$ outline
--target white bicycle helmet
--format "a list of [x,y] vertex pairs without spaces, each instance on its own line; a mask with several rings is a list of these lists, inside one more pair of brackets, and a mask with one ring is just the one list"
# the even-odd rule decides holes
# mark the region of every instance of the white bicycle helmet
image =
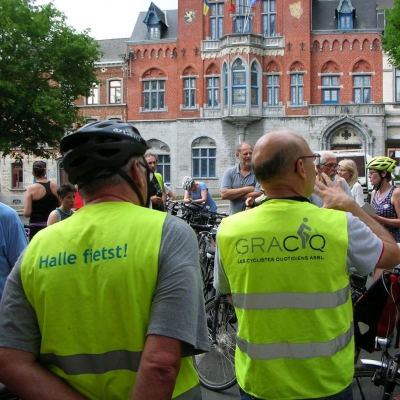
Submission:
[[189,176],[185,176],[182,181],[182,186],[184,190],[190,190],[194,182],[193,178]]

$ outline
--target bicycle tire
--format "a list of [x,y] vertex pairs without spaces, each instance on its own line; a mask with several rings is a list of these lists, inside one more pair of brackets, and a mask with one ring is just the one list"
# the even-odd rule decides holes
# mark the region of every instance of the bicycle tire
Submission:
[[214,297],[206,302],[206,310],[210,351],[193,357],[194,361],[194,365],[198,373],[201,385],[212,391],[219,391],[228,389],[236,384],[236,376],[235,372],[234,359],[236,343],[237,319],[232,305],[227,297],[223,296],[218,306],[218,324],[216,333],[217,344],[213,344],[212,335],[212,323],[214,307]]
[[[376,377],[376,373],[383,368],[374,364],[363,364],[361,365],[355,365],[355,371],[354,376],[352,384],[353,396],[354,400],[382,400],[384,385],[386,369],[384,367],[382,374],[382,378],[378,383],[377,387],[373,381],[373,378]],[[400,396],[400,373],[398,373],[396,377],[396,385],[395,389],[390,398],[391,400],[396,396]]]
[[200,238],[198,242],[199,256],[200,265],[205,269],[206,268],[207,258],[207,249],[210,245],[210,243],[209,232],[200,232],[199,234]]

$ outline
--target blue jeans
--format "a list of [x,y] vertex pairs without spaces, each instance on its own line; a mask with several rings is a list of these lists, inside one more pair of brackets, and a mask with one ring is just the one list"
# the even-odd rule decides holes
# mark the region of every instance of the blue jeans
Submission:
[[[306,399],[309,400],[353,400],[353,396],[351,387],[349,387],[337,394],[331,396],[320,398],[310,399]],[[240,393],[240,399],[243,400],[263,400],[254,397],[246,393],[239,387]]]

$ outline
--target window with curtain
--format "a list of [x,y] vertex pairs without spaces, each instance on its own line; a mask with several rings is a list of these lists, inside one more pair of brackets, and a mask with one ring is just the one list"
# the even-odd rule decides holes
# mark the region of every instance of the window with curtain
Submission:
[[262,14],[263,34],[265,37],[276,36],[276,0],[262,0]]
[[224,28],[223,30],[224,20],[224,3],[210,3],[209,16],[210,14],[210,35],[212,40],[214,40],[218,39],[223,36]]
[[238,58],[235,61],[232,66],[232,104],[246,104],[246,73],[245,66],[242,60]]
[[354,75],[353,78],[353,87],[354,99],[354,103],[370,103],[371,101],[371,76],[367,75]]
[[143,110],[149,110],[147,111],[156,110],[165,110],[165,80],[150,80],[143,82]]
[[279,104],[279,75],[275,74],[273,75],[268,75],[267,78],[267,102],[268,106],[278,106]]
[[291,105],[298,106],[303,105],[304,103],[304,83],[303,74],[292,74],[290,75],[291,79]]

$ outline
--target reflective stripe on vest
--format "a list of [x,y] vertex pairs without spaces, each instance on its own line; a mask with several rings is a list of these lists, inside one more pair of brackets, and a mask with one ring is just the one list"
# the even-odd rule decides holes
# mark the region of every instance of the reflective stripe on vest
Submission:
[[350,288],[351,287],[348,286],[335,292],[331,293],[253,293],[249,294],[239,293],[232,293],[232,295],[234,306],[246,310],[269,310],[286,308],[299,309],[308,309],[310,310],[326,308],[335,308],[347,302]]
[[113,351],[102,354],[83,354],[63,356],[58,356],[55,354],[40,354],[40,362],[45,365],[50,364],[62,369],[67,375],[92,374],[102,374],[110,371],[122,369],[138,372],[142,352],[132,352],[121,350],[117,351]]
[[347,346],[351,341],[353,334],[353,324],[348,331],[332,340],[326,342],[300,343],[284,343],[262,344],[250,343],[238,337],[236,338],[236,342],[240,350],[247,354],[250,358],[261,360],[271,360],[281,358],[302,359],[331,356]]

